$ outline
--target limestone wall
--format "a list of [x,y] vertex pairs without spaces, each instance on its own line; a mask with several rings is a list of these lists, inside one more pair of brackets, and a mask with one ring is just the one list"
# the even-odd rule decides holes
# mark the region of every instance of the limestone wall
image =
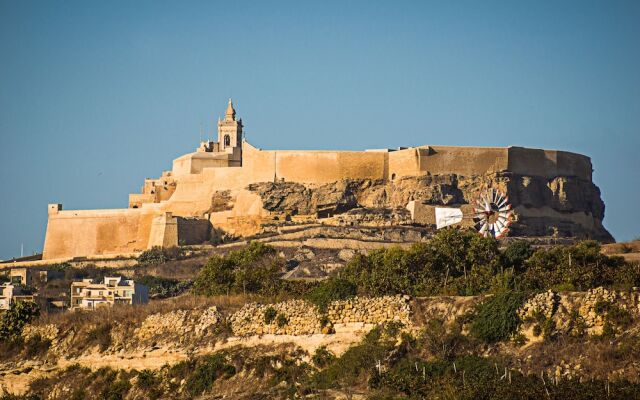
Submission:
[[60,211],[49,215],[43,255],[43,260],[96,255],[102,255],[132,253],[143,251],[153,246],[170,247],[182,244],[187,245],[203,243],[209,239],[210,222],[206,220],[175,217],[170,213],[160,213],[156,210],[134,209],[118,209],[114,210]]
[[385,179],[385,164],[386,154],[374,152],[308,151],[276,151],[276,179],[282,179],[288,182],[297,182],[311,184],[321,184],[335,182],[344,179]]
[[42,259],[50,259],[94,255],[125,253],[146,250],[154,214],[144,212],[140,209],[118,209],[116,210],[60,211],[49,216]]
[[[246,336],[268,334],[305,335],[323,333],[330,333],[334,325],[352,323],[378,324],[395,321],[401,323],[406,326],[411,325],[411,310],[408,296],[385,296],[387,297],[370,298],[356,297],[348,300],[332,302],[328,308],[326,314],[320,313],[316,307],[302,300],[293,300],[269,305],[254,303],[248,304],[228,318],[233,331],[236,336]],[[265,321],[265,312],[270,308],[275,309],[276,317],[270,322]],[[278,325],[278,315],[284,316],[286,323]]]
[[413,148],[386,153],[388,158],[388,166],[387,179],[394,181],[404,176],[415,176],[420,170],[420,166],[421,156],[425,154],[428,150],[428,148],[423,149]]
[[508,148],[495,148],[435,146],[430,146],[427,155],[421,157],[420,163],[422,171],[426,171],[432,175],[451,174],[456,174],[464,176],[470,176],[492,172],[508,170]]
[[592,165],[589,157],[583,155],[561,151],[551,150],[531,149],[519,147],[510,147],[508,150],[508,170],[517,174],[532,176],[540,176],[548,179],[552,179],[558,176],[576,177],[586,180],[591,181],[592,177]]

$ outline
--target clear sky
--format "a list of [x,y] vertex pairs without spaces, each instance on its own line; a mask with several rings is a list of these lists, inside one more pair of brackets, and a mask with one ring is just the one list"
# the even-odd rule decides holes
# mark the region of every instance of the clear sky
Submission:
[[592,157],[595,183],[601,188],[606,207],[605,225],[619,241],[640,236],[640,1],[314,1],[202,1],[0,1],[0,258],[19,256],[21,242],[27,254],[42,250],[49,203],[62,202],[65,209],[126,208],[128,193],[139,191],[145,177],[157,177],[171,166],[171,159],[196,149],[201,128],[210,133],[232,95],[251,144],[268,149],[358,149],[429,144],[488,146],[516,145],[579,152]]

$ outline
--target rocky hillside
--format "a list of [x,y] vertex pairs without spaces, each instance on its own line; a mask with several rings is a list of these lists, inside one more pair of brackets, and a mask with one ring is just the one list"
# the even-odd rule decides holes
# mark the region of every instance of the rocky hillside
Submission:
[[543,236],[589,238],[607,242],[614,240],[602,224],[605,207],[598,187],[591,182],[577,178],[560,177],[549,180],[539,177],[519,175],[507,172],[466,177],[454,174],[405,177],[388,183],[368,180],[349,180],[312,187],[293,182],[263,183],[249,185],[247,189],[261,196],[264,209],[273,213],[289,215],[317,215],[321,218],[334,217],[327,222],[345,225],[394,226],[416,224],[432,225],[433,221],[428,218],[412,218],[406,207],[409,202],[416,201],[424,205],[465,206],[473,203],[475,198],[487,188],[498,188],[508,195],[518,217],[512,228],[512,236]]
[[[145,306],[134,316],[125,308],[99,311],[90,315],[68,314],[26,326],[20,343],[2,353],[0,388],[5,391],[33,393],[43,399],[98,398],[115,393],[123,399],[210,398],[214,396],[233,398],[251,398],[257,394],[269,397],[290,397],[290,390],[320,394],[325,398],[337,398],[366,389],[355,379],[345,386],[326,387],[324,374],[330,374],[332,366],[340,366],[348,376],[352,367],[378,372],[383,382],[372,387],[394,388],[398,366],[409,361],[412,370],[418,362],[416,377],[423,375],[421,357],[450,359],[446,366],[453,374],[468,367],[468,357],[477,352],[488,354],[497,371],[492,381],[516,381],[529,376],[538,377],[532,388],[546,380],[553,398],[562,393],[557,386],[585,380],[608,382],[614,388],[626,379],[636,383],[640,368],[637,345],[640,310],[640,291],[622,292],[598,288],[587,292],[546,292],[529,298],[516,310],[522,322],[506,343],[496,343],[487,336],[480,317],[470,318],[471,314],[482,315],[483,310],[502,304],[499,296],[411,298],[407,296],[363,298],[332,302],[324,312],[303,301],[289,301],[270,304],[246,303],[190,298],[151,309]],[[375,326],[385,327],[393,340],[366,344]],[[363,343],[378,360],[374,363],[368,356],[354,361],[352,353],[362,351]],[[503,317],[494,310],[491,317],[498,325]],[[474,372],[469,369],[468,384],[474,384]],[[294,381],[304,386],[289,386]]]

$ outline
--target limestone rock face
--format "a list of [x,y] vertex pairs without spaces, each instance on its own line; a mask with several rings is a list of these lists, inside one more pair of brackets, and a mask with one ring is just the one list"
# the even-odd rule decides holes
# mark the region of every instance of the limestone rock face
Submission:
[[496,172],[479,175],[465,176],[454,174],[410,176],[387,182],[380,180],[345,180],[329,184],[311,186],[289,182],[268,182],[249,185],[246,189],[259,195],[262,200],[264,209],[275,214],[298,215],[314,215],[320,218],[332,217],[327,222],[334,222],[340,225],[384,226],[405,225],[423,221],[413,221],[406,211],[407,204],[412,201],[431,206],[443,206],[462,207],[465,213],[471,213],[471,205],[476,197],[488,188],[498,188],[507,194],[517,216],[517,220],[511,227],[511,236],[543,236],[589,238],[611,243],[614,239],[602,225],[605,208],[598,187],[590,181],[574,177],[556,177],[550,180],[544,177],[519,175],[511,172]]

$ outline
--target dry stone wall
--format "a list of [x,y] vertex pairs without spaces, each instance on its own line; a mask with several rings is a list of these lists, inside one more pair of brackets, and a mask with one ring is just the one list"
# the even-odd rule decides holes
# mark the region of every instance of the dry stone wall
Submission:
[[[254,303],[248,304],[228,318],[235,335],[242,336],[269,334],[307,335],[332,332],[333,325],[352,323],[378,324],[395,321],[407,325],[411,324],[410,296],[387,296],[375,298],[354,297],[348,300],[332,302],[328,307],[326,313],[322,313],[314,306],[302,300],[293,300],[269,305]],[[266,318],[267,313],[271,314],[271,318]]]
[[167,313],[163,313],[153,314],[149,316],[142,322],[141,326],[134,331],[135,337],[141,342],[157,341],[158,342],[166,341],[171,342],[188,340],[192,336],[198,337],[203,336],[213,329],[223,318],[215,306],[202,310],[178,310]]
[[519,316],[523,322],[522,331],[534,341],[543,339],[542,335],[536,335],[532,333],[534,327],[548,320],[552,322],[553,331],[549,333],[564,333],[573,334],[576,328],[581,328],[586,334],[595,335],[602,335],[607,315],[607,306],[615,307],[629,314],[632,319],[640,316],[640,291],[637,287],[630,291],[615,291],[600,287],[583,292],[572,292],[558,293],[551,291],[541,293],[529,299],[519,310]]

